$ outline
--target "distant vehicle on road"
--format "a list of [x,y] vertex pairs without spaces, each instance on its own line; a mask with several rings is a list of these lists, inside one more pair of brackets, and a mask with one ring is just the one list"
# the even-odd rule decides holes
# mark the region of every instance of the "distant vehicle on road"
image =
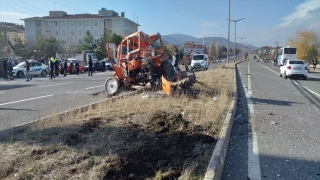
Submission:
[[[93,62],[92,69],[93,72],[98,71],[104,71],[103,67],[103,63],[101,62],[96,62],[98,63],[94,63]],[[85,71],[88,71],[89,69],[89,65],[86,65],[85,67]]]
[[[50,72],[49,69],[48,65],[46,65],[40,62],[32,61],[30,63],[29,61],[30,68],[29,75],[35,76],[42,75],[40,76],[45,76]],[[13,76],[15,76],[19,78],[23,76],[25,76],[26,72],[25,62],[22,62],[17,65],[13,67],[13,71],[12,72]]]
[[259,59],[255,59],[255,62],[259,62]]
[[297,49],[295,48],[287,47],[283,47],[279,49],[278,52],[277,62],[278,66],[284,65],[283,64],[285,59],[297,59]]
[[209,66],[209,59],[207,54],[197,54],[193,55],[193,56],[191,60],[191,70],[207,70]]
[[307,78],[307,68],[304,62],[305,61],[294,59],[296,60],[286,60],[284,63],[284,65],[280,66],[280,77],[282,77],[283,76],[286,80],[289,77],[298,77],[296,78],[302,77],[305,81]]

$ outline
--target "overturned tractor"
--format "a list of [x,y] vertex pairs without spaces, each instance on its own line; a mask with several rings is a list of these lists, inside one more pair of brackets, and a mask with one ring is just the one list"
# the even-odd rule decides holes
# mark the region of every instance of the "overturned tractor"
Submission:
[[[107,43],[107,47],[108,55],[115,72],[114,71],[113,77],[108,78],[105,83],[105,89],[108,95],[111,96],[120,92],[123,87],[130,88],[137,85],[145,86],[146,84],[150,83],[152,90],[156,91],[162,88],[166,94],[171,95],[175,89],[186,90],[196,82],[196,78],[193,72],[189,72],[187,67],[185,71],[175,71],[172,65],[168,60],[169,56],[164,53],[164,46],[160,34],[146,34],[140,31],[139,31],[124,38],[121,43],[116,49],[115,43]],[[114,59],[113,54],[119,61],[113,61]]]

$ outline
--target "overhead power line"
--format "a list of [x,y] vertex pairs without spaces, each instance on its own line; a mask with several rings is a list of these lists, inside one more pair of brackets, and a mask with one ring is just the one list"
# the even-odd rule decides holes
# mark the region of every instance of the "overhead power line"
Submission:
[[33,15],[29,13],[16,8],[17,7],[12,6],[7,4],[2,1],[0,1],[0,3],[1,3],[14,9],[18,10],[19,12],[23,12],[29,15]]
[[27,5],[34,8],[46,13],[47,13],[47,12],[43,10],[31,5],[20,0],[18,0],[18,1]]

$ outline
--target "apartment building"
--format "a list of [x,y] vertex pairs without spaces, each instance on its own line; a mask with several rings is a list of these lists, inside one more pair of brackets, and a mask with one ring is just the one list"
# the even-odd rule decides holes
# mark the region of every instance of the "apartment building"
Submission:
[[186,54],[191,53],[191,54],[194,53],[204,53],[205,47],[205,45],[196,44],[193,42],[186,42],[183,47],[184,49],[184,53],[188,53]]
[[97,42],[104,33],[105,28],[118,35],[124,37],[137,31],[139,24],[136,23],[126,18],[125,17],[125,13],[122,11],[120,16],[114,11],[103,8],[97,12],[99,14],[74,14],[70,15],[63,11],[49,11],[49,16],[39,17],[34,17],[23,19],[25,23],[25,41],[35,41],[38,36],[43,35],[44,37],[48,37],[53,36],[64,45],[67,47],[75,46],[82,42],[83,38],[86,34],[86,31],[90,31],[94,38],[94,41]]
[[20,29],[15,28],[10,26],[4,25],[0,25],[0,36],[1,38],[4,34],[8,40],[9,38],[10,44],[11,42],[14,46],[15,45],[15,41],[14,41],[18,36],[24,43],[24,31]]

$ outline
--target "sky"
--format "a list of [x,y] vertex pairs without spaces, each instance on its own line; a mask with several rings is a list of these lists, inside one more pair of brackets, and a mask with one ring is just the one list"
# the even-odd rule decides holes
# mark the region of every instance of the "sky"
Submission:
[[[0,21],[24,24],[20,19],[38,16],[48,16],[50,11],[64,11],[70,14],[82,14],[84,13],[97,14],[102,7],[108,10],[113,10],[119,14],[125,11],[125,17],[139,24],[139,30],[149,34],[159,33],[163,35],[176,34],[183,34],[193,36],[198,38],[207,37],[222,37],[228,39],[229,0],[0,0]],[[320,0],[230,0],[230,20],[244,19],[236,22],[230,21],[230,41],[235,42],[235,36],[238,43],[247,43],[257,47],[266,46],[276,46],[276,41],[281,46],[285,46],[289,37],[295,37],[297,30],[312,30],[320,36]]]

